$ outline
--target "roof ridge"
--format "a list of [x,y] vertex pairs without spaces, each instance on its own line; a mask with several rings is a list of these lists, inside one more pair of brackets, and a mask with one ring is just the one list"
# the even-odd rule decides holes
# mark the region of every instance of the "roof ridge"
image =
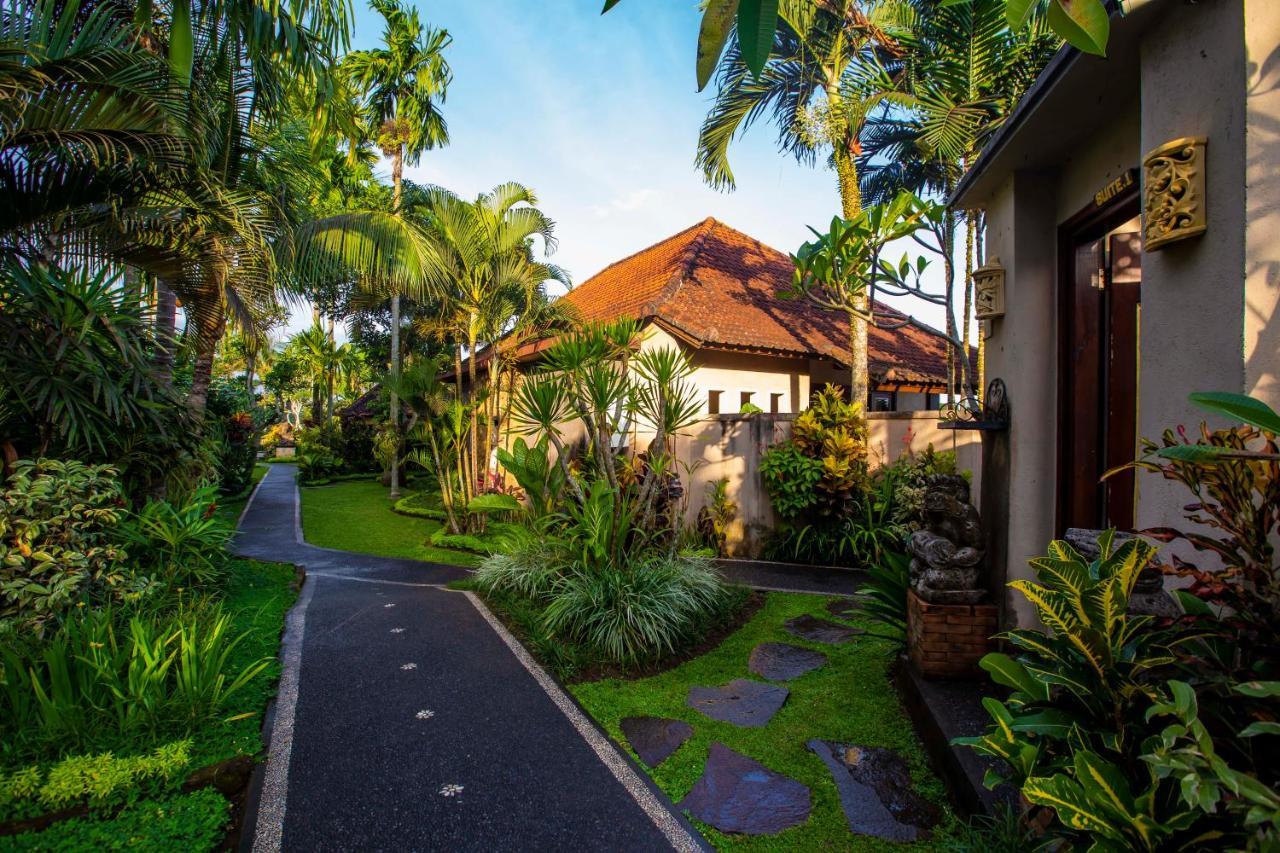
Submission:
[[649,252],[662,245],[675,241],[688,233],[705,226],[711,217],[707,218],[671,235],[658,240],[651,244],[609,264],[575,287],[571,288],[569,292],[574,292],[583,289],[593,281],[601,277],[610,270]]
[[676,266],[675,270],[660,292],[646,306],[646,314],[657,316],[661,307],[675,297],[684,281],[692,272],[709,235],[720,223],[713,217],[708,216],[696,226],[701,230],[685,249]]

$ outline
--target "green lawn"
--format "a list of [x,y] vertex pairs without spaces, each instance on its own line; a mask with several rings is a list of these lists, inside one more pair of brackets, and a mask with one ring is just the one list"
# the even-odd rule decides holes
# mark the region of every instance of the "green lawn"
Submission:
[[399,515],[392,511],[393,502],[388,496],[388,490],[371,476],[369,480],[342,482],[313,487],[302,487],[302,521],[305,540],[313,545],[376,555],[474,567],[482,559],[478,554],[430,546],[425,540],[443,525],[432,519]]
[[[895,749],[908,760],[919,794],[943,807],[946,813],[931,842],[914,845],[919,849],[933,849],[958,829],[942,783],[930,772],[922,748],[890,682],[888,671],[895,650],[888,642],[865,637],[839,647],[808,643],[787,633],[782,624],[791,617],[807,613],[826,617],[826,598],[812,595],[769,593],[764,607],[745,625],[714,650],[665,673],[636,681],[608,680],[575,684],[569,687],[580,703],[621,744],[626,744],[618,723],[624,717],[651,715],[684,719],[694,727],[695,735],[659,767],[648,772],[673,801],[679,801],[699,778],[711,742],[718,741],[811,788],[813,809],[807,823],[774,836],[750,837],[722,834],[702,824],[698,827],[718,849],[783,851],[899,849],[903,846],[849,833],[834,784],[823,762],[804,746],[811,737]],[[786,684],[791,692],[786,704],[763,729],[741,728],[706,717],[686,706],[687,691],[693,685],[718,686],[736,678],[758,679],[747,670],[748,655],[759,642],[778,641],[813,648],[828,655],[828,664]]]

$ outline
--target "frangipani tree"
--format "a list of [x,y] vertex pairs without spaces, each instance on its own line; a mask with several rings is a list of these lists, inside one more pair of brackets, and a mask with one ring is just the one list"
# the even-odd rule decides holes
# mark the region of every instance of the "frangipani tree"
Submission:
[[[943,205],[904,191],[888,202],[866,207],[857,216],[847,219],[833,218],[826,233],[813,230],[817,239],[801,246],[791,257],[796,269],[791,286],[778,295],[788,298],[805,299],[826,310],[841,312],[848,317],[851,340],[859,327],[865,330],[870,324],[890,330],[911,324],[935,336],[941,333],[911,317],[890,317],[875,310],[876,291],[893,296],[910,296],[941,307],[947,312],[947,331],[940,336],[950,345],[964,353],[964,342],[957,337],[950,282],[954,279],[950,252],[945,250],[950,234]],[[896,265],[884,256],[890,243],[906,238],[943,259],[945,288],[941,294],[929,291],[922,280],[930,261],[922,255],[912,260],[905,253]],[[967,356],[960,358],[962,382],[966,395],[971,395]]]

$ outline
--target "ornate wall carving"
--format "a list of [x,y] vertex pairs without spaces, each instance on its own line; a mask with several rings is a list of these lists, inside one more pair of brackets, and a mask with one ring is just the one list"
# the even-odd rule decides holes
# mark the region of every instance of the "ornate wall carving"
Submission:
[[1204,233],[1207,227],[1205,188],[1205,152],[1207,141],[1204,137],[1188,137],[1171,141],[1152,150],[1143,161],[1144,180],[1143,185],[1144,210],[1143,215],[1144,251],[1152,251],[1174,242]]

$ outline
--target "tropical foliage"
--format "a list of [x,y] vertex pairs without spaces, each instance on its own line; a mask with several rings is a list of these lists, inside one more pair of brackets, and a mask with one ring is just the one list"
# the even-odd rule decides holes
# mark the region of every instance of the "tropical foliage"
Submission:
[[1196,444],[1167,435],[1163,446],[1148,442],[1149,453],[1139,464],[1187,485],[1197,497],[1188,507],[1189,520],[1219,530],[1218,536],[1161,529],[1144,532],[1163,539],[1182,538],[1219,559],[1224,567],[1206,572],[1178,559],[1163,571],[1193,577],[1194,585],[1178,593],[1186,615],[1170,624],[1128,610],[1139,572],[1153,562],[1157,547],[1138,537],[1117,545],[1111,530],[1099,537],[1099,557],[1089,560],[1065,542],[1053,542],[1047,556],[1031,561],[1038,580],[1010,584],[1025,598],[1047,630],[1015,629],[1002,635],[1016,654],[992,653],[981,662],[996,681],[1013,691],[1007,701],[984,700],[994,722],[987,734],[964,742],[1003,761],[1028,802],[1052,812],[1051,834],[1067,841],[1129,849],[1168,850],[1207,845],[1223,849],[1267,849],[1280,839],[1280,801],[1270,739],[1278,735],[1274,712],[1280,685],[1272,594],[1277,566],[1268,538],[1276,534],[1276,517],[1269,511],[1276,458],[1275,412],[1241,395],[1204,394],[1193,399],[1217,413],[1245,414],[1252,425],[1208,433]]
[[[476,578],[490,594],[515,596],[536,608],[539,631],[579,643],[610,664],[635,665],[676,652],[725,616],[734,602],[715,570],[689,545],[684,525],[683,487],[673,448],[674,438],[700,417],[687,357],[672,348],[645,348],[635,321],[623,320],[608,324],[594,324],[560,337],[546,351],[543,370],[526,378],[516,391],[513,420],[519,429],[538,438],[532,447],[522,441],[498,457],[526,491],[528,532],[512,541],[506,553],[484,561]],[[643,450],[631,447],[636,434],[651,436]],[[582,438],[571,445],[565,441],[566,432]],[[521,505],[503,495],[510,509]]]

